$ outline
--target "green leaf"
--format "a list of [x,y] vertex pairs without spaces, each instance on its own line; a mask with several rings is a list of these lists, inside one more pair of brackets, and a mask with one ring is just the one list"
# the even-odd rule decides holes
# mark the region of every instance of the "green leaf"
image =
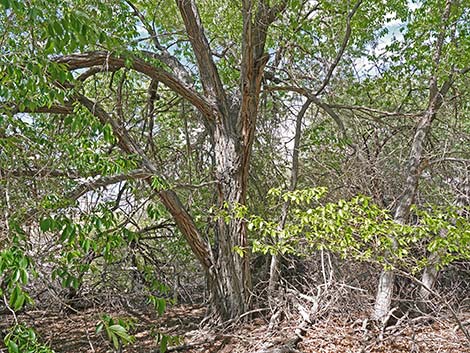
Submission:
[[126,331],[126,329],[122,326],[118,324],[117,324],[110,326],[109,329],[114,332],[119,333],[123,333],[121,332],[125,333]]
[[166,309],[166,300],[164,298],[160,298],[158,299],[157,300],[157,310],[159,315],[162,316]]
[[108,124],[106,124],[103,129],[104,140],[109,143],[113,143],[114,142],[114,138],[112,129],[110,125]]
[[160,353],[165,353],[167,350],[168,340],[168,336],[163,334],[160,343]]
[[18,282],[18,281],[20,278],[20,269],[16,268],[18,269],[15,269],[14,273],[11,279],[12,282]]
[[13,341],[11,340],[9,340],[7,345],[8,347],[8,352],[11,353],[19,353],[18,345]]
[[33,329],[29,329],[31,330],[28,330],[29,338],[31,341],[35,341],[36,339],[36,334],[34,330]]
[[22,284],[26,284],[28,281],[28,272],[23,268],[21,269],[20,270],[20,276],[21,282]]
[[16,301],[20,290],[18,285],[17,284],[11,293],[9,303],[10,307],[13,307]]
[[64,30],[60,22],[56,21],[55,21],[52,26],[53,26],[54,31],[56,35],[58,35],[63,34]]
[[44,232],[48,231],[52,228],[53,222],[54,221],[50,218],[45,218],[40,221],[40,229]]
[[244,251],[241,247],[237,246],[234,246],[233,249],[239,256],[243,258],[245,254],[244,255]]
[[110,327],[111,330],[115,332],[115,334],[119,336],[121,338],[126,342],[130,342],[132,339],[132,338],[128,333],[126,328],[119,324],[115,324]]
[[10,297],[9,304],[15,312],[16,311],[20,309],[21,309],[24,304],[26,297],[25,293],[24,293],[20,287],[21,286],[16,285],[12,292]]
[[22,308],[25,302],[26,297],[22,290],[20,292],[17,297],[13,307],[14,310],[17,311]]
[[118,337],[114,334],[111,334],[111,338],[113,343],[113,345],[116,350],[119,349],[120,344],[119,343]]

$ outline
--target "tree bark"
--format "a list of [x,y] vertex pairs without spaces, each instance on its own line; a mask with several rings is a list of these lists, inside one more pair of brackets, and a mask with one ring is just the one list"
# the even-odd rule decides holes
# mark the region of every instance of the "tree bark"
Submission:
[[[207,120],[214,144],[215,158],[215,177],[218,187],[218,207],[230,209],[238,205],[245,205],[248,182],[248,176],[251,152],[254,138],[263,71],[269,57],[264,50],[268,28],[285,5],[284,0],[274,7],[269,7],[267,1],[261,0],[255,5],[252,1],[246,0],[242,1],[243,32],[239,103],[228,99],[222,83],[194,0],[176,0],[182,18],[196,59],[206,100],[218,109],[213,119]],[[251,274],[249,266],[249,255],[246,222],[239,219],[231,219],[227,222],[219,217],[214,231],[217,248],[212,255],[212,263],[207,272],[211,303],[214,313],[224,320],[236,318],[248,310],[250,304]],[[244,255],[237,254],[240,250]]]
[[[425,140],[429,133],[432,122],[442,103],[442,97],[448,92],[445,84],[442,89],[434,95],[428,109],[421,118],[417,124],[408,160],[408,165],[406,171],[406,178],[403,191],[400,198],[394,215],[394,219],[397,223],[404,224],[408,222],[411,207],[413,203],[418,190],[419,180],[422,170],[421,166]],[[386,318],[390,308],[392,299],[394,283],[394,275],[392,270],[383,270],[379,280],[378,289],[374,309],[373,319],[382,321]],[[392,239],[394,248],[397,246],[395,239]]]
[[[430,310],[426,304],[429,300],[431,295],[431,291],[435,285],[439,272],[437,267],[442,255],[438,248],[435,252],[431,253],[428,259],[428,264],[423,271],[421,281],[424,285],[420,288],[419,295],[422,304],[421,306],[423,311]],[[458,189],[459,194],[454,204],[458,207],[458,214],[462,216],[469,216],[464,209],[470,205],[470,184],[468,180],[465,180]],[[442,228],[439,235],[444,239],[447,235],[447,230]]]
[[[445,81],[440,90],[438,87],[438,70],[447,29],[452,4],[452,0],[447,0],[442,20],[442,27],[439,33],[436,43],[433,60],[433,70],[429,86],[429,98],[428,107],[417,123],[408,160],[404,190],[400,196],[394,216],[395,221],[401,224],[406,224],[408,221],[410,210],[418,189],[419,179],[422,172],[422,158],[424,151],[424,144],[430,130],[432,122],[441,106],[444,98],[451,86],[453,81],[452,77]],[[393,271],[389,270],[383,270],[380,277],[378,287],[374,309],[373,319],[384,322],[387,318],[391,306],[395,277]],[[395,239],[392,239],[394,248],[397,246]]]
[[[421,160],[424,149],[424,142],[430,127],[433,115],[428,111],[420,120],[416,129],[409,157],[407,171],[407,176],[404,187],[404,190],[399,200],[394,217],[395,221],[401,224],[407,224],[409,215],[418,187],[418,183],[421,172],[420,169]],[[392,270],[383,270],[380,277],[373,315],[374,319],[383,321],[386,318],[391,306],[395,276]],[[393,247],[397,246],[395,239],[393,239]]]
[[[249,267],[249,258],[246,226],[244,221],[234,218],[227,222],[222,218],[218,218],[216,225],[215,234],[218,247],[215,254],[215,265],[218,276],[218,284],[223,298],[215,298],[215,306],[223,309],[221,313],[224,318],[236,318],[247,310],[249,303],[249,291],[251,287],[251,279]],[[243,151],[240,136],[233,133],[233,127],[227,129],[223,124],[218,124],[215,129],[214,143],[216,167],[215,175],[218,186],[218,203],[220,208],[227,208],[231,210],[235,206],[245,204],[247,183],[244,183],[242,169]],[[223,307],[218,303],[219,299],[225,300],[225,304]],[[235,251],[235,247],[243,252],[243,257]]]

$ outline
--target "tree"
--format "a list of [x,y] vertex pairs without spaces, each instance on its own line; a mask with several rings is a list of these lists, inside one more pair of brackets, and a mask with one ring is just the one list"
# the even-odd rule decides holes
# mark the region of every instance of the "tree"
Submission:
[[[251,292],[250,249],[246,221],[239,217],[224,218],[219,214],[250,204],[260,204],[267,190],[260,186],[260,197],[250,194],[249,183],[251,165],[265,166],[270,156],[261,156],[261,152],[272,148],[256,146],[256,129],[266,123],[266,135],[276,135],[268,129],[287,116],[297,116],[291,180],[286,190],[318,183],[336,183],[336,175],[318,178],[302,176],[297,170],[302,161],[307,169],[316,164],[302,156],[301,135],[314,146],[307,152],[336,170],[352,156],[359,160],[368,146],[361,146],[362,132],[373,125],[378,139],[383,135],[397,146],[403,146],[398,125],[393,132],[363,120],[386,117],[419,118],[403,183],[405,189],[396,209],[396,221],[406,223],[416,193],[423,160],[424,146],[432,122],[445,103],[444,97],[467,71],[463,56],[450,60],[457,45],[468,46],[464,31],[465,7],[448,2],[441,22],[436,1],[411,10],[406,1],[300,1],[292,0],[197,3],[193,0],[154,2],[145,0],[105,1],[90,0],[68,1],[32,0],[28,2],[8,0],[1,2],[0,100],[6,156],[1,169],[2,176],[47,180],[33,180],[42,186],[40,194],[27,198],[31,204],[13,217],[11,205],[5,204],[6,219],[17,218],[19,224],[65,208],[69,213],[74,202],[89,191],[123,182],[133,183],[135,198],[155,194],[184,237],[206,275],[213,314],[222,320],[237,318],[249,309]],[[386,58],[374,51],[374,43],[386,33],[392,18],[399,19],[407,27],[404,40],[389,44]],[[377,299],[376,318],[382,318],[388,312],[394,273],[385,270]],[[381,175],[386,179],[382,186],[361,179],[361,185],[379,195],[385,184],[399,185],[392,174],[398,159],[390,153]],[[4,184],[6,199],[17,204],[32,191],[24,184],[14,196],[7,180]],[[423,45],[421,37],[438,22],[440,32],[432,32],[430,41],[434,43],[433,59],[429,60],[429,45]],[[422,82],[430,77],[428,103],[423,107],[417,101],[423,98]],[[370,73],[356,68],[361,60],[378,68]],[[274,255],[270,288],[276,287],[276,259]],[[277,174],[279,181],[267,181],[265,185],[285,182],[284,170]],[[46,186],[63,190],[62,195],[51,195]],[[368,173],[377,166],[370,160],[364,163]],[[318,120],[313,122],[309,112],[316,107]],[[301,134],[302,120],[309,125],[305,134]],[[351,187],[345,193],[349,196],[358,191]],[[334,197],[343,197],[342,187]],[[379,154],[386,142],[376,148]],[[302,108],[291,108],[300,101]],[[389,107],[398,102],[396,110]],[[396,58],[403,53],[406,59]]]
[[[405,172],[405,181],[403,185],[403,191],[396,206],[394,218],[398,223],[405,224],[409,222],[410,212],[418,190],[419,179],[425,167],[426,161],[423,157],[425,149],[425,142],[430,132],[431,126],[444,102],[445,98],[459,76],[465,74],[469,69],[460,60],[455,61],[450,58],[446,61],[444,57],[459,41],[458,32],[456,24],[463,20],[460,16],[464,16],[463,8],[458,8],[454,2],[450,0],[445,2],[444,8],[440,8],[439,4],[425,4],[420,10],[424,13],[428,11],[432,14],[426,14],[426,19],[421,18],[420,14],[416,14],[416,22],[423,21],[422,26],[428,21],[434,25],[439,17],[440,22],[432,38],[434,49],[432,53],[432,58],[427,64],[430,71],[428,101],[426,109],[418,117],[410,149],[408,162]],[[390,310],[394,284],[394,278],[393,271],[384,270],[381,275],[378,288],[375,306],[374,317],[383,321],[387,316]],[[428,288],[432,288],[432,279],[436,276],[429,276],[429,271],[425,270],[423,280]],[[442,17],[436,15],[442,13]]]
[[[269,57],[265,50],[268,28],[287,4],[282,0],[270,6],[267,1],[258,2],[244,1],[239,12],[242,28],[240,35],[242,43],[238,94],[230,96],[224,87],[203,27],[197,5],[194,1],[180,0],[176,2],[199,73],[203,94],[194,90],[182,63],[161,44],[155,30],[138,7],[139,3],[100,4],[85,1],[75,5],[71,10],[62,6],[42,17],[46,4],[40,1],[34,2],[28,7],[19,2],[4,2],[4,17],[10,44],[18,36],[25,40],[16,45],[26,44],[35,57],[32,62],[14,50],[3,49],[5,60],[1,70],[8,73],[7,85],[15,86],[21,82],[25,68],[46,76],[41,78],[43,95],[57,87],[61,90],[71,90],[67,99],[60,99],[60,107],[52,96],[47,104],[32,101],[30,87],[26,86],[25,91],[17,90],[11,95],[15,104],[8,107],[13,114],[20,112],[73,113],[74,105],[79,104],[97,118],[103,126],[109,126],[121,151],[137,158],[141,171],[138,176],[145,178],[175,221],[207,275],[214,312],[224,319],[237,317],[246,311],[249,305],[250,275],[246,224],[239,220],[232,220],[227,223],[219,219],[215,231],[217,250],[213,252],[175,192],[167,187],[159,171],[162,167],[156,165],[124,126],[123,111],[116,107],[116,113],[109,113],[105,106],[83,94],[77,84],[100,72],[110,72],[128,68],[151,78],[150,93],[159,81],[186,99],[199,111],[214,148],[215,175],[219,206],[245,204],[250,160],[264,69]],[[132,38],[137,26],[145,27],[153,41],[157,53],[151,53],[146,50],[127,51],[121,37],[105,44],[109,51],[96,50],[92,42],[106,40],[108,28],[94,22],[95,28],[88,23],[85,13],[105,16],[104,11],[109,17],[103,18],[109,23],[113,11],[124,17],[137,16],[124,34]],[[4,65],[8,59],[21,66],[13,69]],[[74,76],[64,70],[72,71],[88,70]],[[234,247],[242,249],[243,257],[235,254]],[[78,49],[86,51],[78,54],[64,54]],[[30,27],[40,24],[41,29]],[[29,28],[31,32],[25,33],[24,28]],[[119,29],[112,36],[121,34]],[[44,72],[39,68],[46,66]]]

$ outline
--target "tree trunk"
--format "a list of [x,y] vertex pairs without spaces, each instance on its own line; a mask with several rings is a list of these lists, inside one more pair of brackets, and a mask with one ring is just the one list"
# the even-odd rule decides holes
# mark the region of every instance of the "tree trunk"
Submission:
[[387,317],[390,310],[392,299],[395,280],[395,275],[393,271],[383,270],[380,276],[374,309],[373,319],[378,320],[383,322]]
[[[423,114],[416,126],[408,161],[408,165],[406,171],[406,180],[404,186],[404,190],[400,197],[394,217],[395,221],[405,225],[408,221],[410,210],[418,189],[419,178],[424,167],[422,158],[424,151],[424,143],[434,119],[443,102],[443,99],[453,83],[453,78],[451,77],[444,82],[440,90],[438,87],[438,71],[447,28],[452,5],[452,0],[447,0],[445,6],[441,26],[437,40],[433,60],[433,70],[429,86],[429,98],[427,110]],[[394,284],[394,275],[388,270],[383,270],[380,278],[373,315],[374,319],[382,321],[386,320],[390,307]],[[396,248],[396,239],[392,239]]]
[[[420,168],[424,146],[424,142],[428,133],[435,114],[434,105],[431,105],[433,109],[429,109],[421,118],[417,125],[410,152],[406,174],[407,174],[403,192],[399,200],[394,217],[395,221],[402,224],[407,224],[411,207],[418,189],[418,182],[422,169]],[[386,320],[391,306],[395,277],[393,271],[389,270],[383,270],[380,277],[375,304],[373,318],[380,321]],[[392,239],[394,248],[397,246],[395,239]]]
[[[430,289],[433,289],[439,272],[437,266],[442,255],[438,250],[435,252],[431,253],[428,259],[428,266],[424,269],[421,280],[423,285],[420,289],[419,296],[422,303],[421,307],[423,311],[430,310],[426,304],[429,300],[431,294]],[[459,208],[458,213],[463,216],[468,215],[464,209],[470,205],[470,182],[466,180],[459,185],[458,192],[458,197],[456,198],[455,205]],[[444,239],[447,235],[447,230],[443,229],[440,232],[440,236]]]
[[[243,33],[242,38],[242,57],[240,71],[240,88],[237,94],[239,99],[229,99],[214,61],[212,51],[207,40],[195,0],[176,0],[196,60],[204,94],[195,91],[183,76],[187,76],[183,65],[163,49],[165,62],[173,73],[135,57],[130,64],[133,69],[163,84],[187,100],[200,112],[204,125],[214,144],[215,158],[215,179],[217,183],[218,205],[230,209],[237,205],[245,205],[248,181],[250,157],[255,133],[262,77],[269,56],[264,50],[269,26],[286,6],[287,0],[281,0],[270,8],[268,0],[253,1],[242,0]],[[215,238],[218,248],[213,252],[175,192],[152,186],[152,178],[146,177],[148,183],[172,217],[205,271],[210,295],[212,311],[223,320],[237,318],[249,309],[249,296],[251,285],[246,223],[241,219],[218,220],[215,229]],[[163,178],[159,175],[157,167],[142,148],[104,107],[82,95],[77,94],[75,98],[104,124],[110,124],[119,146],[123,152],[141,157],[143,170],[150,176]],[[88,53],[70,55],[58,58],[54,61],[66,65],[72,70],[104,65],[119,68],[127,65],[125,58],[106,52],[97,51]]]
[[[230,99],[224,87],[208,41],[206,36],[195,0],[176,0],[183,21],[195,56],[206,100],[214,107],[213,114],[207,115],[206,125],[210,126],[215,154],[215,176],[218,186],[218,206],[230,209],[237,205],[245,205],[250,158],[255,131],[262,76],[269,56],[264,50],[269,26],[286,5],[287,1],[282,0],[271,7],[267,0],[253,1],[243,0],[241,6],[243,24],[242,41],[242,55],[240,69],[240,101]],[[239,219],[231,219],[227,221],[218,218],[215,233],[217,247],[212,255],[212,263],[207,269],[209,290],[213,308],[222,319],[233,319],[245,312],[249,306],[249,292],[251,285],[246,223]]]
[[422,304],[419,305],[421,310],[426,311],[428,310],[427,302],[429,301],[431,293],[430,291],[433,288],[437,278],[438,272],[436,265],[440,258],[439,253],[435,252],[430,255],[428,260],[428,264],[424,270],[422,276],[421,281],[423,285],[420,289],[419,294],[419,298]]
[[[212,302],[219,314],[225,319],[237,317],[246,311],[249,305],[249,291],[251,287],[251,278],[249,266],[249,258],[246,223],[242,220],[233,218],[227,221],[221,216],[217,221],[215,232],[217,246],[215,250],[213,274],[209,277],[209,284],[212,289]],[[247,185],[243,179],[243,150],[239,136],[234,129],[228,129],[219,123],[215,129],[214,147],[215,151],[216,175],[218,186],[218,199],[219,207],[228,209],[229,211],[238,205],[244,205],[246,200],[246,191]]]

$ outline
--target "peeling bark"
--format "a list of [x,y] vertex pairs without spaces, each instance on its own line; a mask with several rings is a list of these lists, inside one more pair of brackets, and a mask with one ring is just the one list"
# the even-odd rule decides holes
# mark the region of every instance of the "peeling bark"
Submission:
[[[205,34],[195,1],[191,0],[176,0],[192,47],[194,51],[204,90],[204,94],[209,102],[217,107],[216,119],[209,121],[215,153],[215,177],[217,185],[219,207],[232,208],[236,205],[245,205],[246,201],[250,160],[255,131],[261,85],[264,69],[269,57],[264,51],[268,28],[285,5],[285,1],[281,1],[277,6],[269,7],[267,1],[259,1],[256,6],[250,1],[243,1],[242,6],[243,27],[241,75],[240,80],[240,103],[230,105],[216,66],[213,59],[213,55]],[[232,219],[227,222],[219,218],[216,223],[215,234],[218,247],[213,255],[213,265],[208,271],[208,281],[212,306],[217,316],[224,320],[236,318],[248,310],[250,304],[251,272],[249,266],[249,255],[246,222],[239,219]],[[234,251],[235,246],[243,252],[243,257]]]

